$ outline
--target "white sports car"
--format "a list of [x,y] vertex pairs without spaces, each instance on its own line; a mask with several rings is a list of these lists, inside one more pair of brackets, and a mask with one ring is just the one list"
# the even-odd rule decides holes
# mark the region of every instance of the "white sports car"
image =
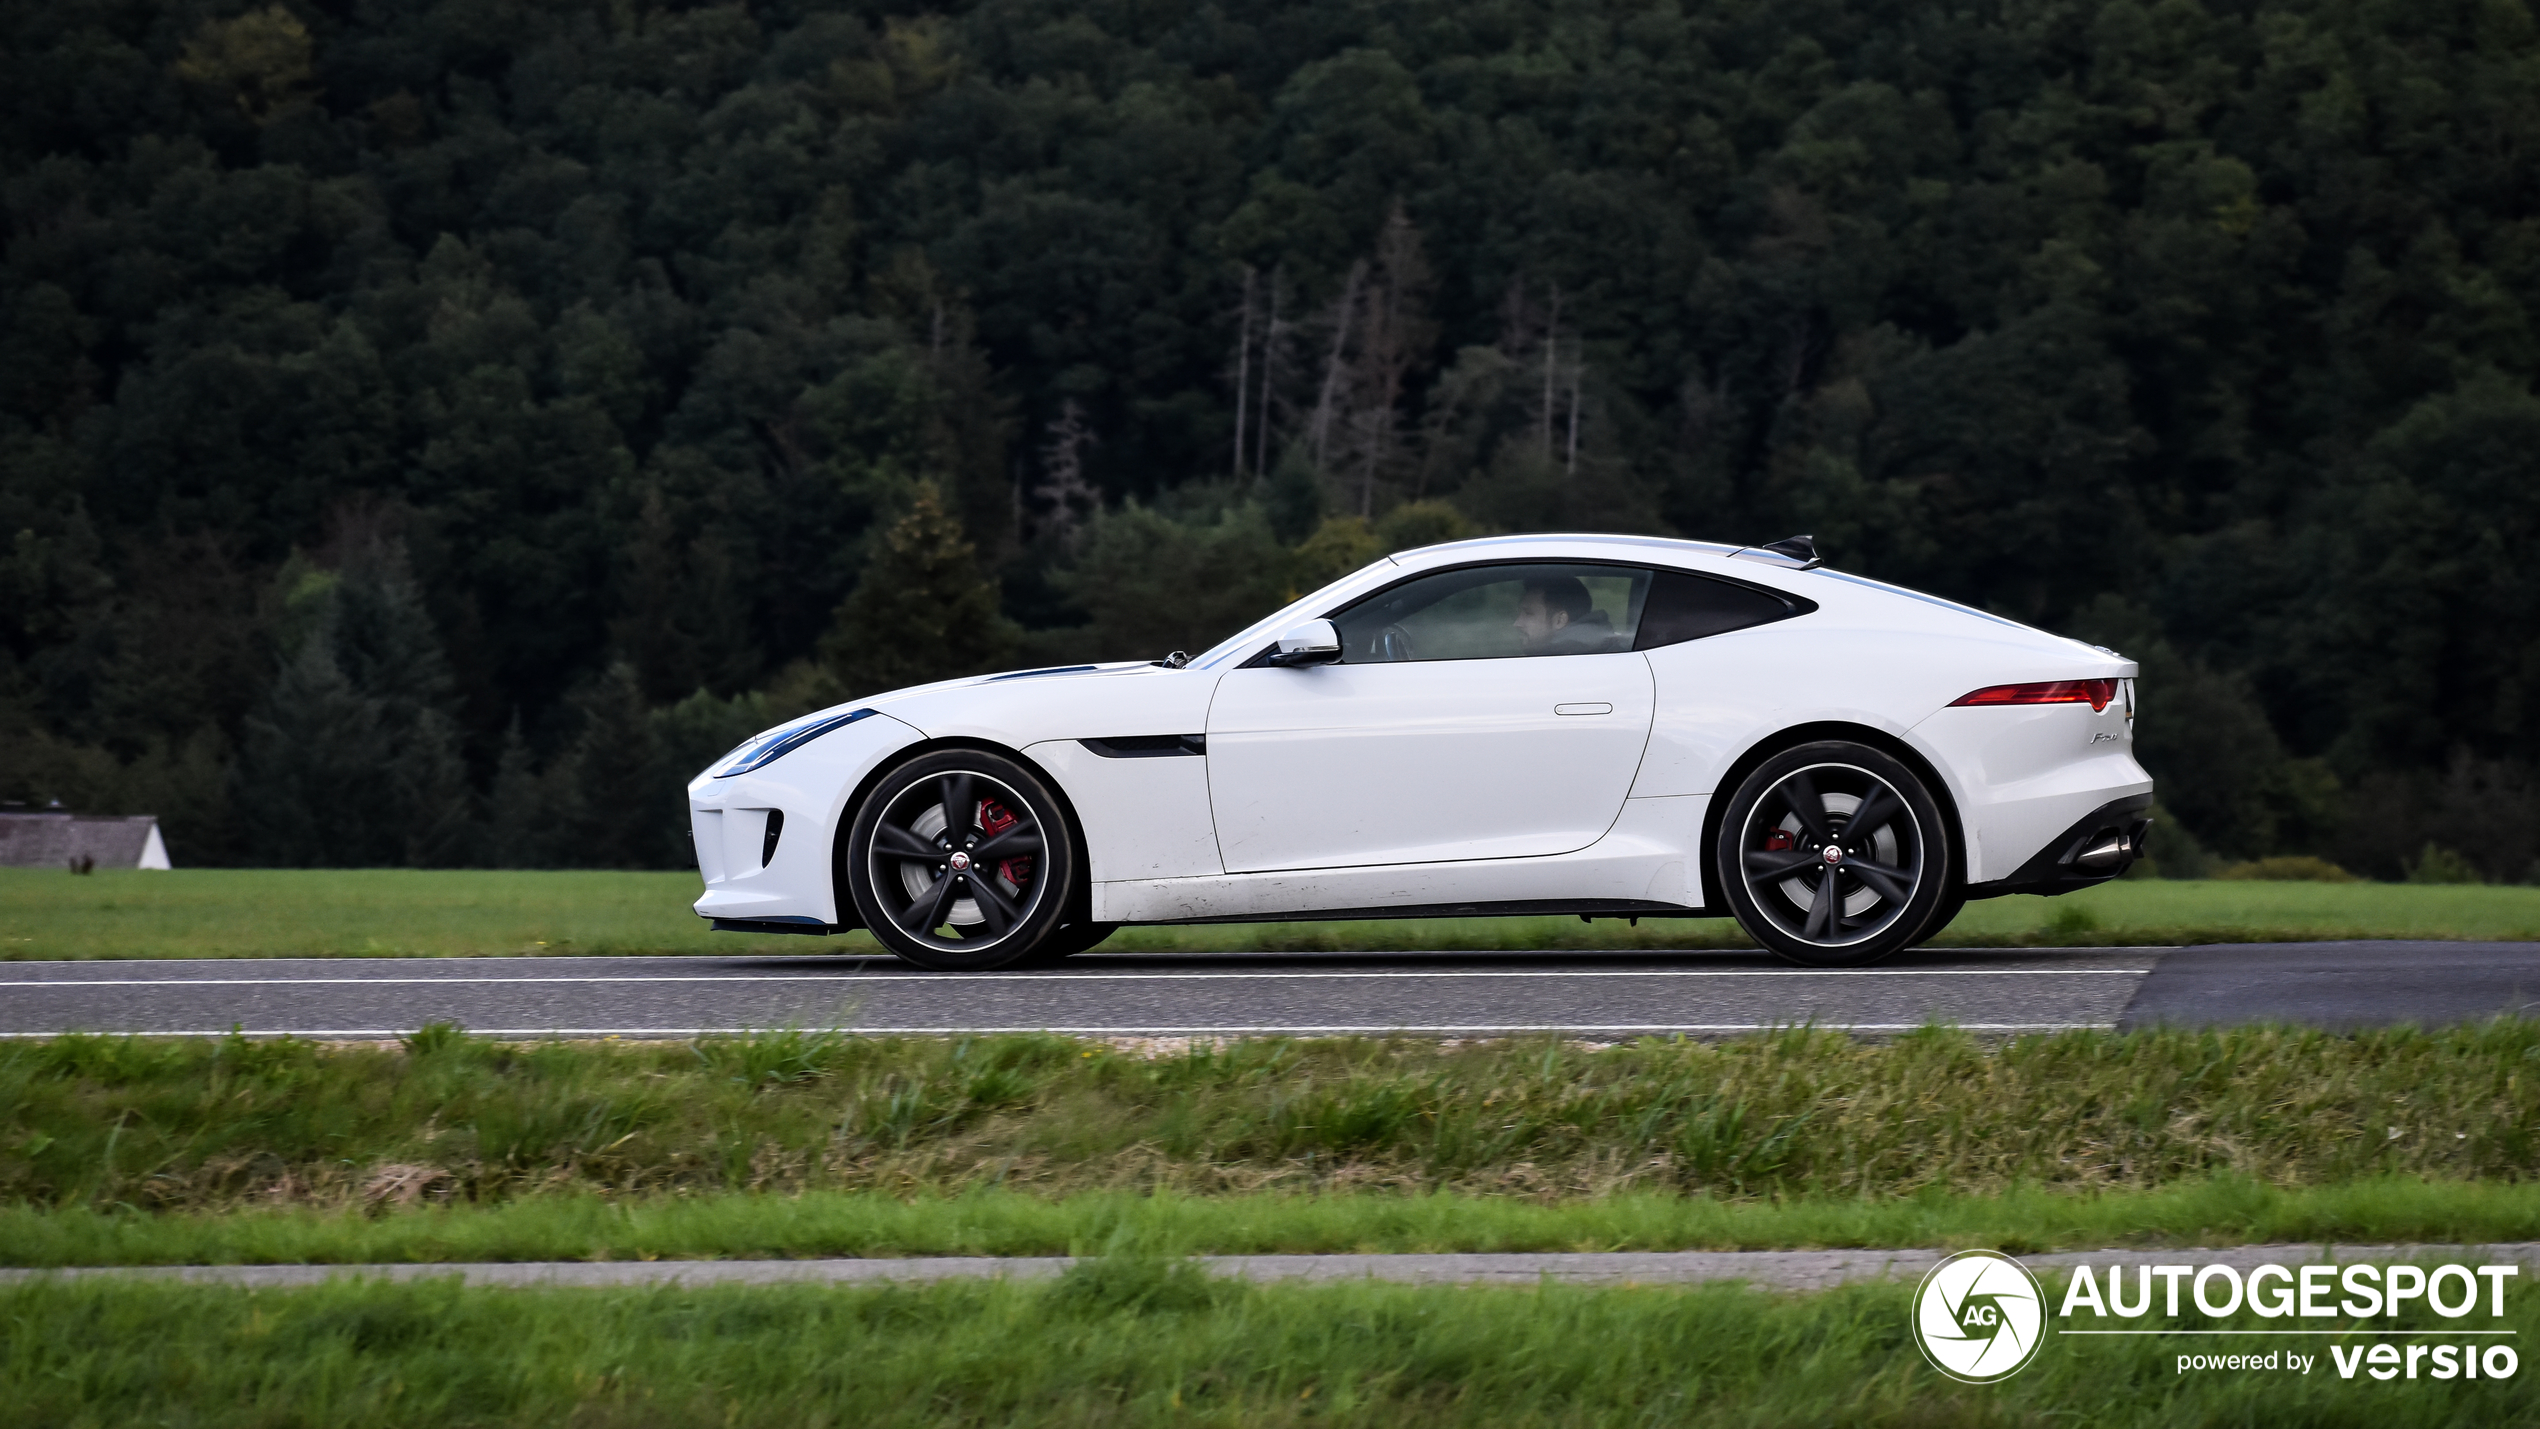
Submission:
[[1821,567],[1808,537],[1760,547],[1576,534],[1467,540],[1384,557],[1191,658],[1017,671],[901,690],[809,715],[749,740],[689,784],[694,841],[707,890],[694,907],[722,930],[831,933],[862,926],[900,957],[935,969],[976,970],[1070,955],[1128,924],[1551,913],[1634,918],[1730,915],[1782,959],[1810,966],[1864,965],[1939,932],[1971,897],[2068,891],[2116,877],[2139,855],[2153,785],[2131,754],[2136,666],[2118,655],[1940,599]]

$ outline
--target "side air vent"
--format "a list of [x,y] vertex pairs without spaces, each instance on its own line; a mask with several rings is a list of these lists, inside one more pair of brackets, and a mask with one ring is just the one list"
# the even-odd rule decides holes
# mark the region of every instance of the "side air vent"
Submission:
[[780,809],[771,809],[767,813],[761,851],[761,867],[765,867],[770,863],[779,843],[784,822],[784,812]]
[[1201,734],[1147,735],[1080,739],[1080,743],[1097,755],[1107,758],[1143,758],[1189,756],[1205,756],[1205,736]]

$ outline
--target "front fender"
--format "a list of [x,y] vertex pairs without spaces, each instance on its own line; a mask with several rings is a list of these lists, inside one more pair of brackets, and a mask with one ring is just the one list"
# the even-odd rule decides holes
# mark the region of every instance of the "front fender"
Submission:
[[[693,837],[706,890],[693,907],[701,917],[833,927],[852,920],[840,917],[830,857],[851,796],[878,766],[926,737],[917,729],[887,714],[876,714],[830,733],[758,770],[722,779],[701,773],[688,787]],[[771,813],[783,814],[778,836],[771,850],[766,835]]]

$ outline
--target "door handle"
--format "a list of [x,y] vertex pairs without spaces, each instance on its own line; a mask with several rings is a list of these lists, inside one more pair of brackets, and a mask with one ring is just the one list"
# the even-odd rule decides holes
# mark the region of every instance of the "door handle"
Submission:
[[1557,703],[1553,711],[1559,716],[1577,716],[1604,715],[1612,713],[1613,706],[1606,702]]

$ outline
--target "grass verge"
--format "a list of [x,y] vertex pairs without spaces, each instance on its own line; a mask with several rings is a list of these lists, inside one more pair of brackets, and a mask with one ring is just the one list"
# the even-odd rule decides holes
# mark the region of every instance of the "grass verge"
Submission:
[[[1256,1286],[1210,1279],[1168,1261],[1098,1261],[1046,1286],[982,1282],[849,1290],[796,1286],[618,1291],[468,1290],[449,1283],[357,1283],[262,1293],[170,1285],[36,1284],[0,1289],[0,1421],[34,1424],[763,1425],[1172,1425],[2033,1424],[2518,1424],[2540,1420],[2525,1380],[2342,1380],[2318,1340],[2312,1373],[2180,1373],[2177,1339],[2052,1339],[2025,1370],[1999,1385],[1961,1385],[1928,1368],[1906,1333],[1908,1288],[1882,1284],[1783,1298],[1732,1287],[1470,1289],[1378,1285]],[[2503,1324],[2540,1333],[2534,1297],[2516,1296]]]
[[1935,1191],[1899,1198],[1754,1201],[1638,1193],[1548,1203],[1447,1193],[1193,1196],[1098,1191],[1053,1199],[1000,1188],[908,1199],[868,1192],[611,1199],[585,1194],[380,1211],[294,1207],[153,1215],[88,1209],[0,1209],[0,1264],[34,1267],[87,1265],[444,1263],[496,1261],[1095,1255],[1125,1250],[1167,1255],[1984,1247],[2020,1252],[2149,1245],[2229,1245],[2291,1242],[2456,1243],[2540,1240],[2540,1185],[2385,1178],[2293,1190],[2225,1177],[2150,1190],[2073,1194],[2023,1188],[1990,1197]]
[[[192,870],[104,873],[84,878],[47,870],[0,869],[0,960],[119,958],[669,954],[778,955],[878,953],[862,932],[829,939],[716,934],[689,911],[699,885],[689,873],[360,870]],[[2335,938],[2540,939],[2540,888],[2128,880],[2058,899],[2015,897],[1973,903],[1940,941],[1965,946],[2154,944]],[[1276,924],[1129,929],[1105,944],[1105,951],[1260,951],[1472,949],[1720,949],[1752,946],[1728,920],[1579,921],[1562,917]]]
[[1554,1200],[1636,1191],[1733,1197],[1893,1198],[1937,1187],[1967,1193],[2148,1189],[2225,1174],[2292,1188],[2395,1175],[2447,1180],[2520,1179],[2540,1160],[2540,1022],[2502,1020],[2479,1026],[2342,1035],[2292,1029],[2064,1033],[1988,1043],[1937,1028],[1878,1045],[1805,1029],[1720,1043],[1651,1040],[1603,1049],[1539,1038],[1450,1045],[1414,1039],[1242,1040],[1149,1057],[1064,1037],[867,1038],[797,1031],[684,1043],[497,1045],[433,1027],[402,1048],[330,1048],[292,1040],[67,1038],[0,1044],[0,1205],[215,1210],[244,1205],[484,1204],[562,1192],[639,1195],[823,1190],[946,1195],[995,1186],[1052,1196],[1092,1190],[1465,1192]]

